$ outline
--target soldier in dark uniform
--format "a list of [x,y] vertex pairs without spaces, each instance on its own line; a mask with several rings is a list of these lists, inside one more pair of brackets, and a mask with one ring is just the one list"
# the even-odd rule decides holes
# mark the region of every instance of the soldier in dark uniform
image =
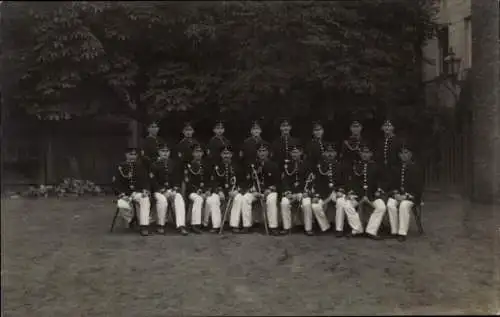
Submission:
[[303,193],[312,187],[313,176],[311,173],[310,165],[306,161],[302,160],[302,149],[299,144],[292,144],[290,150],[291,161],[285,165],[282,174],[281,185],[279,189],[281,193],[281,211],[283,227],[281,234],[285,234],[289,233],[292,227],[292,204],[295,204],[302,208]]
[[[314,193],[311,200],[307,201],[307,208],[305,208],[304,217],[306,225],[306,234],[312,235],[312,215],[314,214],[323,232],[330,228],[330,224],[325,213],[327,205],[331,202],[335,203],[336,207],[336,214],[335,218],[336,230],[336,236],[343,236],[344,217],[345,213],[344,208],[345,202],[346,172],[346,168],[337,157],[337,150],[334,143],[325,143],[325,150],[321,159],[313,170],[315,177],[313,184]],[[356,214],[348,214],[348,220],[351,224],[353,217],[355,224],[356,218]]]
[[269,159],[269,144],[265,142],[260,142],[257,152],[257,160],[248,166],[245,173],[247,181],[244,188],[246,192],[243,197],[242,212],[245,214],[251,213],[252,207],[252,203],[258,199],[263,199],[265,206],[269,229],[273,235],[279,235],[278,226],[277,190],[280,180],[280,174],[278,165]]
[[361,123],[358,119],[354,119],[351,123],[350,127],[351,135],[347,139],[343,141],[342,145],[341,154],[341,158],[342,162],[348,165],[352,166],[355,162],[359,160],[359,148],[362,143],[364,143],[364,140],[362,136],[362,131],[363,127]]
[[383,138],[377,145],[375,154],[376,156],[376,160],[380,166],[380,173],[381,181],[387,186],[390,181],[390,174],[393,166],[397,165],[399,163],[399,159],[398,155],[401,145],[401,139],[395,135],[394,131],[394,127],[391,120],[387,119],[389,120],[385,120],[381,128],[384,134]]
[[259,145],[263,140],[261,136],[262,131],[260,123],[257,121],[253,121],[250,132],[251,136],[245,139],[240,150],[239,155],[243,163],[243,166],[248,166],[256,161],[257,149]]
[[203,150],[200,144],[194,143],[192,147],[192,157],[191,161],[185,164],[184,174],[186,186],[186,192],[189,199],[192,203],[191,216],[191,223],[193,232],[197,233],[201,233],[201,226],[204,200],[210,195],[209,191],[210,171],[206,162],[203,158]]
[[165,144],[160,147],[158,159],[152,164],[151,173],[152,184],[156,205],[158,220],[157,222],[158,226],[157,232],[161,234],[165,233],[166,216],[169,203],[173,201],[175,216],[176,226],[180,233],[184,235],[189,234],[185,228],[185,218],[186,212],[184,199],[180,193],[180,190],[182,178],[182,166],[170,157],[170,150],[169,145]]
[[401,241],[405,241],[409,226],[411,211],[414,205],[421,203],[424,186],[424,175],[423,170],[412,158],[412,150],[404,144],[400,148],[400,162],[392,167],[391,173],[390,192],[391,197],[388,199],[387,206],[391,228],[391,234],[396,237]]
[[148,127],[148,136],[144,140],[142,145],[141,154],[143,158],[146,165],[149,168],[150,165],[157,160],[158,156],[158,151],[161,145],[165,143],[165,140],[158,136],[159,126],[157,122],[153,121]]
[[[235,230],[239,227],[239,217],[238,213],[241,212],[241,203],[242,195],[238,193],[239,189],[239,182],[242,180],[240,167],[234,163],[232,159],[233,154],[231,146],[228,143],[225,147],[219,150],[221,158],[213,166],[211,174],[211,188],[212,192],[211,196],[207,198],[206,204],[209,212],[205,213],[206,217],[204,221],[206,226],[208,225],[209,217],[211,217],[213,227],[211,232],[217,232],[224,223],[222,223],[221,202],[232,200],[231,216],[232,226]],[[247,222],[247,227],[251,226],[251,221],[249,225]],[[238,218],[232,219],[233,215]]]
[[123,219],[130,225],[134,217],[133,212],[132,203],[136,203],[140,206],[137,217],[140,227],[140,234],[144,236],[148,235],[150,208],[150,180],[147,169],[142,161],[138,159],[137,149],[132,147],[127,149],[126,154],[126,161],[118,165],[116,174],[113,178],[113,187],[116,194],[118,195],[117,206]]
[[313,137],[307,149],[306,155],[309,162],[311,166],[316,166],[321,159],[325,149],[325,140],[323,139],[324,131],[322,123],[318,121],[313,123]]
[[230,141],[224,136],[225,129],[224,128],[224,122],[220,120],[216,122],[216,123],[213,129],[214,135],[209,141],[207,147],[207,157],[212,164],[216,164],[220,158],[220,153],[222,149],[229,145],[230,145]]
[[183,139],[178,143],[177,148],[177,154],[180,160],[185,164],[192,160],[192,149],[195,144],[200,144],[193,136],[194,132],[194,128],[190,122],[186,122],[182,132],[183,134]]
[[291,136],[292,127],[289,119],[283,118],[280,123],[280,128],[281,134],[279,138],[274,141],[271,148],[272,152],[272,158],[275,163],[280,167],[280,171],[282,171],[285,164],[290,163],[290,150],[292,144],[298,144],[298,140]]
[[[379,177],[380,169],[376,162],[372,160],[373,154],[369,146],[365,142],[360,149],[360,160],[353,165],[353,172],[349,187],[349,195],[351,199],[347,200],[345,208],[352,212],[354,207],[358,204],[361,209],[363,204],[367,204],[374,209],[367,224],[366,231],[367,236],[378,241],[380,238],[377,234],[386,210],[386,206],[383,199],[383,194]],[[353,233],[360,233],[363,231],[358,217],[354,223]]]

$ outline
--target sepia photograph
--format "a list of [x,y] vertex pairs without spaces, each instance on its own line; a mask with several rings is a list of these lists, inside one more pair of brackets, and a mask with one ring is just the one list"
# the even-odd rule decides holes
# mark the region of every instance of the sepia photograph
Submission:
[[402,315],[500,315],[500,0],[192,1],[0,1],[1,279],[2,317],[271,316]]

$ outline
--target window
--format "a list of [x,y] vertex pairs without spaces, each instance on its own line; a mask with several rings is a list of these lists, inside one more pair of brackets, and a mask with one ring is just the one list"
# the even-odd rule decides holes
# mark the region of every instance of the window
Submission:
[[448,66],[445,60],[449,53],[449,28],[446,24],[445,26],[441,26],[438,32],[438,46],[439,54],[438,59],[439,74],[448,74],[449,72]]

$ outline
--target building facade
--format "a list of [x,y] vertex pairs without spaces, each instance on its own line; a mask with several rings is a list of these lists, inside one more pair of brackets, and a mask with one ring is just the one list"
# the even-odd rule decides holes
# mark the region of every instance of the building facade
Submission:
[[448,76],[452,70],[452,60],[453,56],[457,61],[455,64],[458,80],[465,81],[472,65],[472,49],[471,0],[435,0],[434,2],[437,8],[437,14],[436,21],[439,25],[436,37],[428,42],[423,49],[423,54],[427,62],[423,64],[423,80],[428,83],[427,87],[426,96],[427,104],[433,106],[451,108],[455,107],[460,96],[460,86],[453,82]]

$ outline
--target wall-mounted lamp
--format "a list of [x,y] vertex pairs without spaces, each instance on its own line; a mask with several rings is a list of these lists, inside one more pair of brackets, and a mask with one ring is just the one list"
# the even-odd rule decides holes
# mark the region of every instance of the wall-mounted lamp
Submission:
[[452,80],[453,84],[458,85],[460,84],[461,80],[462,79],[460,75],[461,65],[461,58],[457,57],[456,55],[450,47],[449,53],[444,59],[445,64],[446,62],[446,67],[448,71],[445,76],[447,78],[451,80]]

